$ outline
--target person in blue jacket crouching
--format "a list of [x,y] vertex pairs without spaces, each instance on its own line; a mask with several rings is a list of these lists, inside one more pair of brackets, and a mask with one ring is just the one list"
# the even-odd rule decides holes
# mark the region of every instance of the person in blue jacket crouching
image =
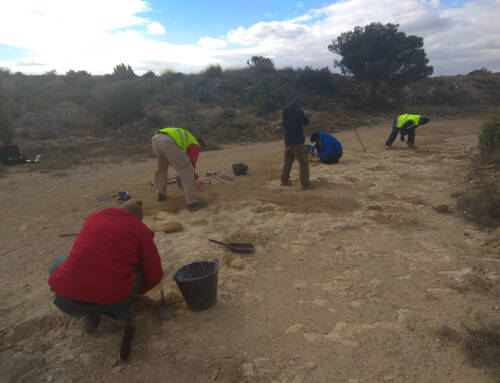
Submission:
[[343,154],[343,149],[341,144],[334,136],[321,132],[313,132],[310,138],[311,142],[315,144],[311,147],[311,154],[314,155],[314,152],[317,151],[317,156],[321,163],[328,164],[334,164],[338,163]]

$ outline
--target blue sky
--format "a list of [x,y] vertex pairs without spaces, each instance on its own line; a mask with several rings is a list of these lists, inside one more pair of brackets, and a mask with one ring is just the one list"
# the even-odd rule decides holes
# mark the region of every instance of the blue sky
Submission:
[[0,67],[29,74],[52,71],[63,74],[70,70],[85,70],[94,74],[110,73],[117,64],[124,63],[131,66],[138,74],[151,70],[159,74],[167,70],[197,72],[215,64],[227,68],[244,67],[247,60],[254,55],[271,57],[278,68],[310,66],[314,68],[328,67],[333,70],[334,55],[327,50],[327,45],[341,33],[374,21],[399,23],[402,31],[424,37],[425,50],[436,75],[464,74],[481,67],[500,72],[500,27],[496,19],[500,14],[500,0],[362,0],[240,1],[80,0],[3,0],[0,16]]
[[305,9],[319,8],[326,3],[322,1],[308,0],[292,2],[283,0],[273,1],[256,0],[252,1],[222,1],[177,1],[173,2],[155,1],[150,1],[151,8],[161,10],[155,13],[155,19],[163,25],[166,31],[165,39],[173,43],[186,44],[195,43],[203,36],[223,36],[230,30],[241,26],[245,28],[262,21],[291,19],[302,15]]

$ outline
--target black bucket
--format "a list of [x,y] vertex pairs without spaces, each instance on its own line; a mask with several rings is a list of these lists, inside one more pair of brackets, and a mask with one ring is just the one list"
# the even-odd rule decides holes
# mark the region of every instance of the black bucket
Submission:
[[194,311],[199,311],[207,309],[215,305],[217,294],[218,275],[219,267],[218,260],[212,261],[204,261],[196,262],[183,266],[175,273],[173,277],[177,284],[189,308]]
[[248,165],[241,163],[236,163],[238,164],[233,164],[232,167],[233,171],[236,176],[246,175],[248,170]]

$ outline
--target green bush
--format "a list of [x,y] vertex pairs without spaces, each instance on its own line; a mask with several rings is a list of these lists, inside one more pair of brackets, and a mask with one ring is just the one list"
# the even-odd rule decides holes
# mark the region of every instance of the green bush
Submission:
[[482,179],[473,189],[466,193],[459,199],[458,204],[460,210],[464,212],[465,217],[479,224],[487,226],[497,226],[500,222],[500,187],[495,180]]
[[205,78],[213,78],[220,77],[222,73],[222,70],[220,66],[218,65],[210,65],[204,72],[203,74]]
[[261,82],[253,87],[252,92],[252,96],[254,105],[258,106],[261,112],[266,113],[272,112],[280,107],[282,103],[282,96],[280,92],[276,89],[269,87],[266,82]]
[[480,134],[479,135],[479,142],[481,153],[482,161],[488,163],[500,163],[500,112],[493,115],[482,125]]
[[300,72],[297,82],[298,86],[303,89],[312,90],[320,92],[327,92],[333,90],[334,86],[332,77],[328,67],[324,68],[320,70],[315,70],[310,67],[306,66],[303,71]]

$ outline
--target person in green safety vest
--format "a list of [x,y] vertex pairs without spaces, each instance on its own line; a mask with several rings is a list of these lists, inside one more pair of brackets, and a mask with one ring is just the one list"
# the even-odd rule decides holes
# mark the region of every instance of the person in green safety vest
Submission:
[[188,130],[174,127],[167,127],[162,129],[157,130],[152,140],[153,151],[158,160],[158,167],[155,174],[155,183],[158,194],[158,201],[163,201],[167,199],[167,178],[169,165],[172,165],[180,178],[189,210],[194,211],[207,207],[207,203],[203,201],[198,201],[196,194],[196,186],[197,176],[194,169],[200,149],[200,144],[204,143],[200,138],[199,142]]
[[392,129],[392,131],[385,144],[385,149],[391,149],[392,144],[399,133],[402,141],[404,141],[404,137],[407,135],[408,136],[407,143],[408,147],[413,148],[415,147],[415,132],[416,128],[429,122],[429,118],[420,115],[410,114],[401,114],[395,118]]

